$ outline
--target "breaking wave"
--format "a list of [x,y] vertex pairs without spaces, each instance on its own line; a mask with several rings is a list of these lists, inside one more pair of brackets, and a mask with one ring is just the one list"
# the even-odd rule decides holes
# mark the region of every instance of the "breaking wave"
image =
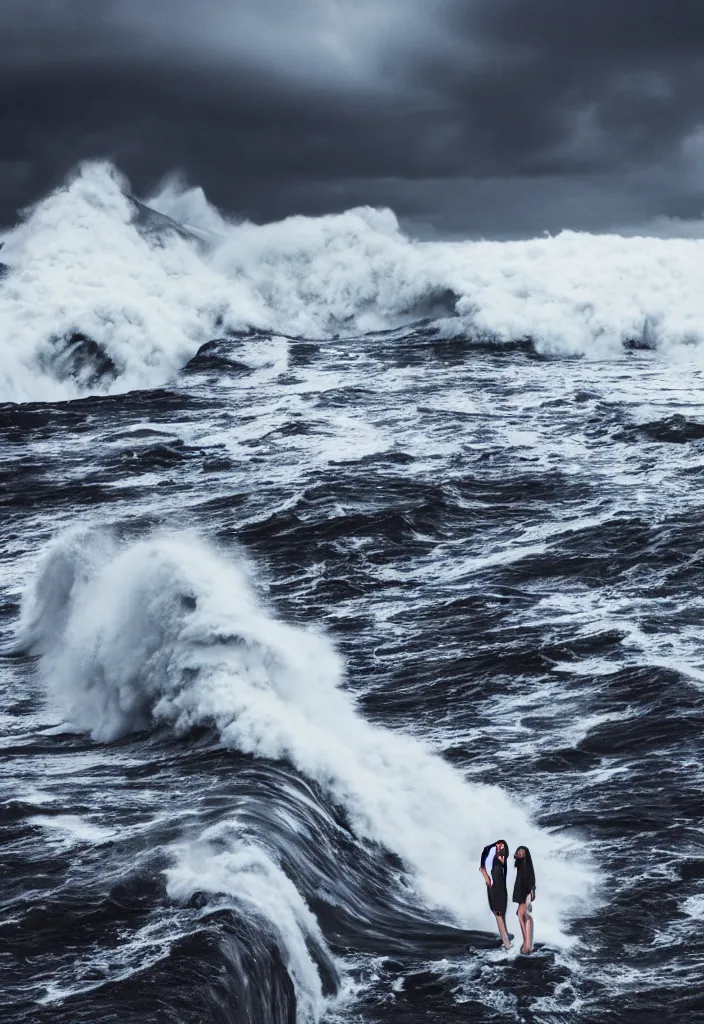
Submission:
[[258,757],[288,760],[342,810],[359,840],[378,844],[397,855],[410,875],[419,898],[452,923],[483,929],[487,912],[475,871],[486,836],[505,835],[510,844],[529,843],[545,865],[545,896],[541,898],[541,934],[554,943],[565,942],[564,920],[589,889],[589,873],[575,858],[572,842],[534,827],[525,809],[498,787],[470,783],[418,739],[370,724],[362,717],[344,686],[343,665],[324,635],[283,624],[260,604],[242,568],[189,534],[159,535],[127,545],[101,533],[77,530],[64,535],[49,548],[24,596],[19,627],[20,646],[40,656],[41,673],[75,726],[106,742],[132,731],[167,726],[182,735],[199,726],[215,727],[223,744]]
[[[325,995],[334,993],[337,983],[337,973],[317,921],[293,883],[262,849],[239,839],[235,825],[226,822],[206,831],[198,842],[183,845],[176,850],[173,866],[167,870],[167,892],[173,900],[184,901],[206,893],[210,898],[208,913],[223,909],[232,910],[262,923],[265,933],[273,930],[277,948],[281,951],[296,994],[296,1017],[299,1022],[318,1020],[323,1008]],[[232,964],[237,977],[246,977],[252,973],[252,965],[248,962]],[[243,1016],[256,1020],[256,1013],[240,1011]],[[326,981],[325,988],[321,978],[321,967]],[[286,1014],[281,1012],[280,1019],[286,1019]],[[236,956],[235,950],[231,947],[230,954]]]
[[84,164],[69,182],[28,211],[22,223],[7,235],[1,257],[7,269],[0,279],[0,400],[17,402],[67,399],[78,395],[155,387],[168,381],[206,341],[223,334],[253,328],[294,336],[356,335],[430,317],[440,332],[498,344],[528,339],[542,354],[603,357],[621,354],[624,345],[654,348],[702,344],[704,307],[698,272],[704,240],[598,236],[566,231],[555,237],[515,242],[420,243],[404,236],[392,211],[363,208],[316,218],[295,216],[273,224],[230,223],[208,204],[201,190],[167,186],[145,206],[129,196],[126,183],[109,163]]

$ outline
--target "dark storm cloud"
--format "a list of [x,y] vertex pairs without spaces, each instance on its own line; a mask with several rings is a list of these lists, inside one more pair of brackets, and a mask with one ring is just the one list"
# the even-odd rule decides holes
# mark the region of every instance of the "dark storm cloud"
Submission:
[[429,67],[429,80],[438,82],[448,100],[471,111],[469,118],[482,137],[482,151],[508,169],[538,172],[589,168],[609,171],[627,161],[635,164],[670,151],[673,144],[702,120],[704,105],[701,53],[704,40],[704,7],[688,0],[673,4],[657,0],[590,0],[495,0],[473,6],[471,19],[458,4],[455,14],[456,36],[477,32],[496,58],[484,76],[465,73],[460,61],[436,63]]
[[489,234],[524,233],[566,225],[597,228],[662,215],[693,217],[704,207],[704,190],[696,175],[701,147],[689,143],[704,122],[704,12],[693,1],[607,0],[336,0],[101,0],[6,0],[0,10],[0,85],[11,102],[5,105],[0,158],[0,217],[7,222],[15,206],[37,195],[83,157],[111,157],[144,192],[169,170],[180,169],[222,206],[261,219],[297,212],[324,212],[363,202],[386,202],[408,219],[450,233],[467,230]]

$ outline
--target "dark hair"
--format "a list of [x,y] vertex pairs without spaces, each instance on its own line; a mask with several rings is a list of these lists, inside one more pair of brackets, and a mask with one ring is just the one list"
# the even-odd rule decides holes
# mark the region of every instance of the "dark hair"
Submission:
[[508,859],[509,853],[509,848],[508,844],[505,840],[501,839],[500,839],[496,841],[494,845],[498,846],[498,844],[502,843],[505,849],[505,854]]
[[527,846],[523,845],[519,845],[516,849],[514,856],[514,865],[517,866],[518,862],[516,855],[519,849],[523,849],[525,852],[525,861],[532,872],[533,870],[532,858],[529,850]]

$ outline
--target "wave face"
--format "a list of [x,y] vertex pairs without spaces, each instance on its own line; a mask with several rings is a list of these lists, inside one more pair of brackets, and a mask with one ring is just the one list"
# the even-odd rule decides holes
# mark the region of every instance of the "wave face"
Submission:
[[223,334],[254,328],[296,337],[323,338],[392,328],[429,317],[440,333],[496,344],[528,340],[543,355],[607,358],[621,353],[624,345],[664,349],[701,347],[704,309],[698,271],[704,240],[597,236],[573,232],[522,242],[421,243],[404,236],[392,211],[363,208],[321,218],[292,217],[274,225],[230,224],[209,206],[201,191],[166,187],[148,202],[162,217],[150,216],[126,194],[127,184],[109,164],[86,164],[63,187],[36,205],[6,238],[2,258],[8,269],[0,284],[0,400],[18,402],[59,400],[89,394],[157,387],[172,378],[204,342]]
[[343,688],[341,660],[325,637],[278,622],[258,603],[241,568],[189,536],[158,536],[123,547],[109,539],[73,532],[52,546],[23,601],[20,634],[23,649],[41,655],[45,676],[76,727],[89,731],[95,740],[107,741],[161,724],[182,735],[195,728],[214,726],[224,744],[243,753],[288,762],[320,787],[345,814],[355,834],[397,855],[411,873],[422,900],[465,928],[481,928],[487,910],[477,895],[476,878],[467,872],[467,852],[482,850],[482,836],[506,833],[510,846],[527,841],[549,868],[540,926],[553,943],[567,943],[561,922],[588,887],[588,874],[570,858],[570,842],[549,836],[531,824],[525,811],[497,787],[466,784],[461,775],[416,739],[368,724]]
[[[324,993],[317,961],[324,960],[330,974],[335,974],[318,922],[294,885],[275,862],[260,848],[242,841],[235,828],[222,824],[207,831],[198,842],[179,848],[175,862],[166,872],[168,895],[175,900],[185,901],[206,892],[217,899],[217,906],[247,914],[264,923],[264,931],[273,929],[278,947],[284,951],[284,962],[295,989],[297,1019],[301,1021],[317,1020],[324,1008]],[[255,989],[259,979],[253,975],[249,964],[235,962],[230,965],[232,972],[249,973],[249,986]],[[266,1008],[274,1018],[284,1018],[287,1013],[274,1005]],[[262,993],[252,992],[253,1000],[267,996],[266,986]],[[256,1016],[256,1008],[249,1006],[250,1018]],[[315,960],[311,955],[311,946],[318,952]]]

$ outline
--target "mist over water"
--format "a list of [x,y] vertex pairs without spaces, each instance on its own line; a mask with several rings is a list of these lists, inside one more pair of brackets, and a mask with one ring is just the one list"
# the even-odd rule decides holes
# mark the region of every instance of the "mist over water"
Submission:
[[[419,243],[402,235],[392,212],[366,209],[260,226],[226,221],[198,190],[168,184],[144,205],[111,166],[92,164],[29,212],[0,251],[0,441],[4,555],[0,561],[0,822],[8,864],[0,912],[6,1017],[17,1024],[120,1022],[448,1021],[521,1022],[646,1020],[654,1005],[671,1005],[685,1024],[697,1020],[696,986],[704,939],[697,917],[702,898],[701,801],[700,479],[704,465],[697,241],[563,235],[516,243]],[[519,957],[520,933],[509,903],[512,952],[501,951],[478,865],[481,848],[498,837],[531,847],[538,883],[534,956]]]

